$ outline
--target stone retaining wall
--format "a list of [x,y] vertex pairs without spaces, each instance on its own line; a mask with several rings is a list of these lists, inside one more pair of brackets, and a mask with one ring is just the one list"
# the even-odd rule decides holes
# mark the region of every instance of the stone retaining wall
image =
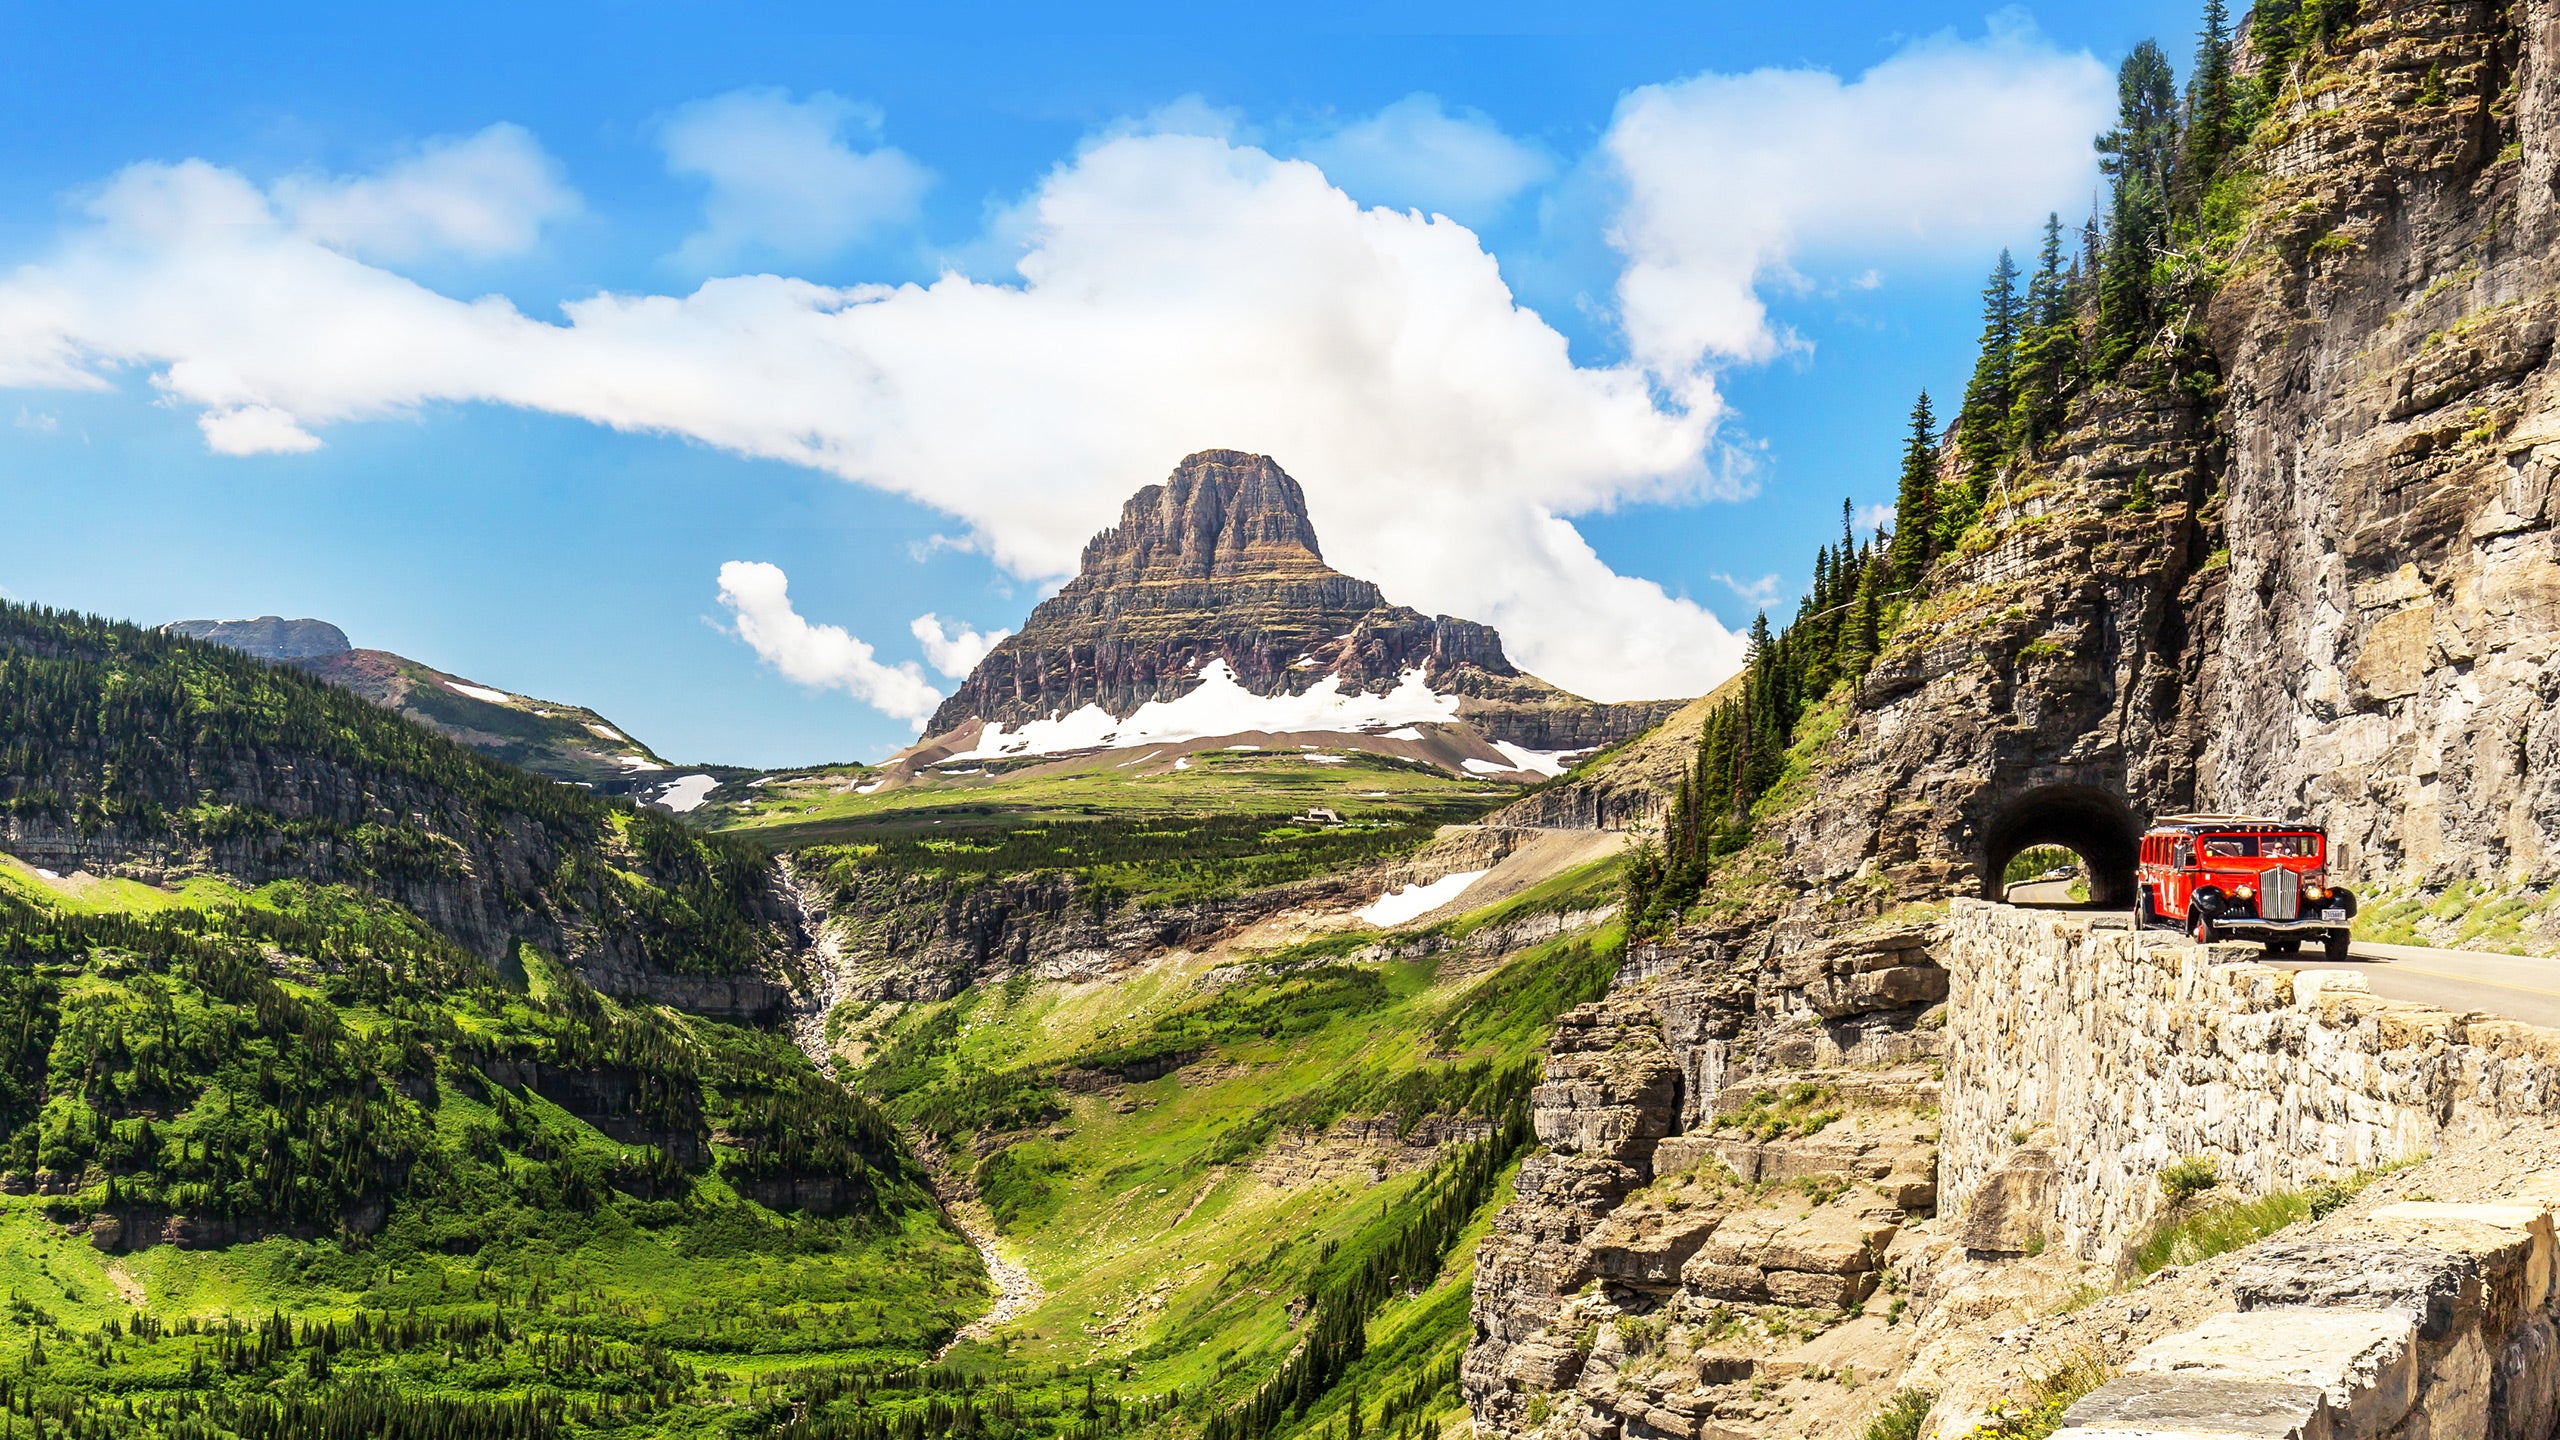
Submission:
[[2314,1240],[2268,1242],[2232,1276],[2234,1310],[2144,1347],[2119,1376],[2072,1405],[2055,1440],[2131,1440],[2132,1436],[2267,1437],[2324,1440],[2548,1440],[2560,1415],[2560,1335],[2552,1321],[2554,1255],[2551,1204],[2560,1176],[2525,1176],[2516,1204],[2401,1203],[2378,1209],[2346,1234]]
[[2157,1203],[2156,1172],[2183,1157],[2212,1156],[2226,1184],[2248,1193],[2304,1188],[2326,1177],[2431,1152],[2505,1118],[2560,1113],[2560,1031],[2376,999],[2346,970],[2287,972],[2254,962],[2256,946],[2197,947],[2171,935],[2099,926],[2094,918],[1959,900],[1950,908],[1945,965],[1950,974],[1940,1184],[1944,1212],[1967,1216],[1966,1244],[1996,1251],[2059,1243],[2089,1258],[2111,1260],[2138,1237]]

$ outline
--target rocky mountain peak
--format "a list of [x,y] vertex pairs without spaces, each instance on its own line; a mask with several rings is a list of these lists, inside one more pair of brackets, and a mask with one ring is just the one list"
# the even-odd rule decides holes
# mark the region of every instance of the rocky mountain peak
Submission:
[[1185,458],[1165,483],[1143,488],[1125,504],[1118,524],[1097,534],[1084,549],[1080,578],[1096,584],[1160,583],[1294,573],[1327,575],[1301,485],[1268,457],[1212,449]]
[[[1268,456],[1209,449],[1183,459],[1166,481],[1140,489],[1124,506],[1119,521],[1087,544],[1080,573],[988,655],[935,715],[927,734],[946,736],[975,721],[1010,727],[1061,719],[1091,707],[1122,721],[1150,702],[1173,702],[1214,681],[1262,699],[1327,694],[1382,696],[1405,688],[1444,699],[1486,737],[1542,750],[1572,750],[1613,741],[1651,724],[1668,706],[1603,706],[1560,691],[1512,667],[1496,632],[1480,623],[1392,605],[1372,582],[1340,573],[1324,562],[1301,485]],[[1275,714],[1266,729],[1290,729]]]

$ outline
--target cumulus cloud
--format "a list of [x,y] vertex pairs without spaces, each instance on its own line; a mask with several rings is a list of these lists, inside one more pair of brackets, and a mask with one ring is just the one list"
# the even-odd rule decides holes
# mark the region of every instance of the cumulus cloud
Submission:
[[734,614],[737,636],[785,677],[806,687],[839,689],[891,717],[906,721],[920,731],[943,698],[912,661],[886,665],[877,659],[873,647],[836,625],[813,625],[795,610],[788,596],[786,572],[767,562],[731,561],[719,569],[719,601]]
[[1010,629],[981,633],[965,623],[944,621],[932,612],[912,620],[909,630],[923,648],[929,663],[944,676],[955,679],[965,679],[989,651],[1011,634]]
[[1363,201],[1442,213],[1472,226],[1489,222],[1519,193],[1553,175],[1556,164],[1547,153],[1507,135],[1488,115],[1465,107],[1452,114],[1437,96],[1416,92],[1366,117],[1301,144],[1297,153],[1318,164],[1333,181]]
[[289,176],[274,186],[275,207],[299,231],[335,249],[377,260],[399,262],[442,253],[484,258],[520,252],[536,244],[544,224],[578,213],[582,202],[564,182],[559,166],[524,128],[498,123],[466,138],[430,140],[414,155],[374,175],[354,177]]
[[516,405],[818,468],[959,517],[988,558],[1025,581],[1071,572],[1084,540],[1189,451],[1225,446],[1273,454],[1304,483],[1329,558],[1405,604],[1497,625],[1525,667],[1599,699],[1699,693],[1738,665],[1741,643],[1700,606],[1607,567],[1566,517],[1628,502],[1719,493],[1706,453],[1719,413],[1710,395],[1667,409],[1635,366],[1576,366],[1561,335],[1514,302],[1493,259],[1461,225],[1359,206],[1310,165],[1216,138],[1154,133],[1098,142],[1052,173],[1023,206],[1029,241],[1012,284],[947,275],[930,285],[831,287],[770,275],[711,280],[687,296],[602,294],[567,305],[559,324],[527,316],[499,297],[461,302],[329,248],[283,220],[270,197],[238,174],[199,161],[132,166],[103,188],[51,258],[0,280],[0,384],[103,387],[117,367],[142,367],[169,401],[210,411],[237,449],[447,401]]
[[[784,91],[754,88],[684,105],[663,124],[660,137],[670,172],[707,184],[703,228],[685,241],[675,257],[682,264],[701,269],[755,256],[803,262],[827,259],[865,238],[914,220],[932,173],[900,150],[879,143],[882,120],[878,110],[823,91],[795,103]],[[849,131],[871,147],[858,149],[846,139]]]
[[1850,81],[1822,71],[1766,69],[1738,75],[1711,74],[1631,91],[1621,102],[1602,148],[1626,187],[1611,238],[1626,260],[1617,290],[1624,331],[1635,358],[1680,394],[1697,390],[1715,363],[1766,360],[1791,343],[1771,322],[1760,292],[1770,281],[1794,282],[1794,262],[1816,253],[1868,257],[1875,253],[1980,255],[2031,230],[2046,213],[2089,194],[2095,159],[2086,139],[2111,120],[2116,102],[2110,73],[2087,54],[2056,51],[2022,21],[2000,20],[1978,41],[1941,37],[1913,45]]
[[209,449],[220,454],[243,456],[267,453],[303,453],[321,448],[321,440],[301,428],[291,414],[271,406],[254,404],[200,413],[197,423]]

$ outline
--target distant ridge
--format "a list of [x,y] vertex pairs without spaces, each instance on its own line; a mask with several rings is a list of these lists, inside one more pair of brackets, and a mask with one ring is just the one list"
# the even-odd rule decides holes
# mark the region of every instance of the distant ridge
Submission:
[[660,799],[678,778],[673,767],[649,747],[592,709],[513,693],[462,678],[392,652],[353,647],[340,627],[322,620],[268,616],[247,620],[181,620],[162,627],[166,632],[208,642],[308,672],[472,748],[545,777],[609,793]]

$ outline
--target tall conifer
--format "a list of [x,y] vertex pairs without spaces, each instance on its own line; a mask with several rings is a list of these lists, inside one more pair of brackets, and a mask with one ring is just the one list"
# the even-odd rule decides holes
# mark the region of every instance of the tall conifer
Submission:
[[2062,256],[2062,228],[2057,214],[2049,214],[2038,256],[2038,268],[2031,279],[2023,306],[2025,314],[2010,371],[2012,397],[2002,436],[2006,449],[2021,459],[2032,459],[2041,445],[2059,428],[2064,402],[2077,359],[2078,322],[2070,307]]
[[1929,397],[1924,389],[1911,412],[1896,503],[1891,559],[1897,579],[1905,585],[1917,583],[1935,552],[1935,422]]
[[2230,28],[2225,0],[2206,0],[2203,24],[2185,98],[2185,124],[2177,170],[2178,209],[2188,217],[2202,221],[2205,204],[2228,151],[2237,138],[2241,107],[2232,71]]
[[1936,522],[1942,539],[1952,542],[1972,520],[2005,454],[2004,436],[2013,399],[2013,367],[2024,318],[2024,303],[2018,288],[2019,273],[2009,251],[2003,248],[1983,291],[1983,323],[1976,366],[1958,416],[1957,443],[1965,478],[1963,494],[1942,496]]
[[2151,333],[2155,322],[2152,269],[2167,239],[2167,200],[2178,137],[2176,94],[2171,68],[2154,41],[2144,40],[2119,67],[2119,124],[2096,142],[2112,185],[2107,243],[2100,276],[2098,334],[2092,366],[2099,379],[2112,379]]

